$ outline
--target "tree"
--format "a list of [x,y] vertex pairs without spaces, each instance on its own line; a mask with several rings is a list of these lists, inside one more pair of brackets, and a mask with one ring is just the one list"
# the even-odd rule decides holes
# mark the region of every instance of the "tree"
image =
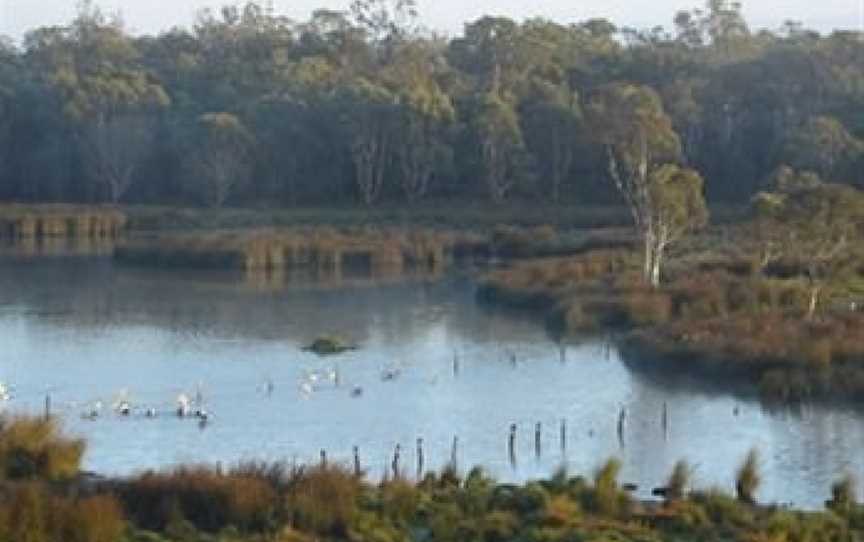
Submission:
[[754,210],[758,225],[770,235],[769,240],[778,249],[780,254],[801,265],[809,286],[809,300],[806,315],[811,320],[818,310],[821,296],[828,285],[857,263],[851,250],[864,238],[864,193],[848,186],[833,184],[823,184],[784,192],[760,193],[754,200]]
[[347,88],[343,89],[344,124],[348,135],[349,149],[354,167],[355,182],[363,203],[369,207],[378,200],[384,188],[387,173],[393,158],[394,136],[393,130],[396,107],[394,96],[387,88],[365,78],[358,78]]
[[847,173],[856,160],[864,151],[864,144],[849,133],[836,118],[820,116],[811,118],[797,129],[788,134],[783,151],[783,155],[787,163],[798,169],[806,169],[816,172],[826,180],[833,181]]
[[483,180],[490,199],[495,203],[502,203],[516,184],[517,175],[515,169],[516,161],[523,148],[523,140],[517,114],[512,105],[493,93],[487,93],[480,99],[471,121],[473,132],[477,143]]
[[449,157],[451,150],[445,141],[446,129],[455,121],[456,113],[451,99],[437,81],[438,71],[442,69],[443,61],[434,43],[418,41],[400,46],[393,62],[384,75],[387,85],[396,95],[397,107],[394,130],[396,134],[394,146],[403,191],[408,200],[413,202],[425,196],[434,177],[442,169],[442,165],[450,161]]
[[555,97],[551,97],[526,105],[521,118],[527,147],[537,158],[542,174],[548,185],[549,197],[556,204],[561,198],[561,187],[572,169],[582,126],[581,114],[573,96],[567,96],[565,91]]
[[13,117],[15,102],[16,80],[20,73],[21,67],[17,65],[17,54],[13,47],[0,38],[0,181],[5,177],[6,158],[11,146]]
[[647,208],[647,220],[648,226],[645,240],[646,250],[649,255],[646,259],[646,271],[650,284],[655,287],[659,285],[661,267],[667,248],[686,234],[707,224],[709,215],[703,192],[703,181],[698,172],[671,164],[664,164],[653,170],[650,175]]
[[223,112],[204,114],[197,119],[195,134],[196,145],[190,157],[191,173],[196,176],[194,180],[203,202],[212,207],[221,207],[236,189],[247,181],[251,172],[254,142],[254,138],[237,116]]
[[107,186],[110,202],[115,203],[119,202],[133,184],[136,170],[151,151],[155,137],[155,120],[145,115],[127,115],[111,117],[98,116],[84,127],[83,136],[84,146],[89,170],[94,177],[101,180]]
[[378,43],[388,42],[392,43],[401,41],[412,36],[417,31],[416,22],[418,15],[416,0],[354,0],[349,8],[357,26],[364,29],[371,40]]
[[170,101],[162,86],[136,64],[138,53],[119,20],[109,20],[87,1],[79,6],[79,14],[69,28],[39,44],[39,48],[32,51],[50,87],[59,95],[65,115],[74,124],[87,171],[95,182],[105,187],[110,202],[117,203],[132,184],[134,172],[151,148],[154,123],[145,117],[154,109],[167,106]]
[[680,155],[680,141],[662,107],[659,96],[648,88],[622,84],[614,84],[601,89],[592,99],[588,107],[592,128],[599,143],[605,146],[608,156],[610,177],[629,208],[636,230],[643,242],[643,280],[654,287],[659,285],[661,268],[666,247],[689,230],[703,225],[708,218],[702,191],[702,180],[698,173],[667,163]]

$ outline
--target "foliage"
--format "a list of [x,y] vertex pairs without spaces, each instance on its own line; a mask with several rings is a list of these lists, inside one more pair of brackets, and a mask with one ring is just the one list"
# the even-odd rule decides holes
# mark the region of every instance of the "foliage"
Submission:
[[0,418],[0,480],[16,480],[39,479],[55,480],[68,479],[77,475],[84,448],[83,441],[68,438],[60,434],[58,423],[54,418],[46,419],[24,418]]
[[736,494],[739,501],[749,504],[756,503],[755,494],[761,482],[761,477],[759,471],[759,456],[755,449],[749,452],[739,469],[736,475]]
[[[554,21],[486,16],[467,22],[462,33],[446,39],[424,30],[416,2],[404,0],[361,0],[342,11],[319,9],[306,20],[291,21],[266,3],[253,1],[204,11],[191,28],[175,28],[156,36],[131,34],[119,21],[86,2],[66,25],[31,29],[19,46],[3,41],[0,49],[0,197],[5,200],[260,205],[382,204],[423,199],[553,201],[607,204],[614,201],[608,181],[608,150],[612,150],[622,177],[638,169],[643,141],[651,165],[685,164],[706,179],[705,192],[709,200],[744,202],[761,189],[763,180],[782,165],[813,172],[829,182],[861,184],[864,128],[861,119],[864,47],[855,32],[839,31],[821,35],[793,23],[777,31],[751,31],[739,3],[718,0],[675,14],[668,29],[627,29],[601,18],[566,24]],[[231,115],[247,134],[217,149],[207,139],[202,115]],[[214,155],[230,172],[217,182]]]

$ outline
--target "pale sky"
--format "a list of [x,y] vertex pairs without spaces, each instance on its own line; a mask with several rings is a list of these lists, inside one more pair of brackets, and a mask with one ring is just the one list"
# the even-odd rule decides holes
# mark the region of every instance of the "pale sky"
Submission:
[[[428,27],[451,35],[460,31],[464,23],[485,14],[504,15],[520,20],[527,17],[541,16],[561,22],[573,22],[595,17],[607,17],[617,24],[645,28],[660,24],[670,28],[672,16],[676,11],[702,5],[705,0],[418,0],[422,21]],[[860,29],[864,26],[864,0],[743,0],[747,20],[755,27],[777,29],[785,19],[800,20],[809,28],[827,32],[835,28]],[[175,25],[189,26],[199,8],[208,6],[217,7],[231,2],[212,0],[95,0],[107,11],[120,10],[129,29],[135,33],[154,33]],[[18,39],[24,31],[40,26],[67,23],[74,14],[76,0],[0,0],[0,33]],[[275,10],[296,20],[306,19],[314,8],[346,9],[351,0],[274,0]]]

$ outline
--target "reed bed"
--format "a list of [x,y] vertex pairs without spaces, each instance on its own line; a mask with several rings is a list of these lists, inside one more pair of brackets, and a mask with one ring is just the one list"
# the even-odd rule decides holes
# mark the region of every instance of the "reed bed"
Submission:
[[0,236],[8,239],[61,238],[117,238],[124,230],[128,221],[126,214],[115,208],[106,207],[57,204],[51,205],[29,205],[7,204],[0,206]]

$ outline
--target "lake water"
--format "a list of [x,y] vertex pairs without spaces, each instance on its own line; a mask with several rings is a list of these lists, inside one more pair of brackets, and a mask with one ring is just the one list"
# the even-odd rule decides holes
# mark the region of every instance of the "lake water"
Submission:
[[[766,411],[755,401],[632,371],[601,341],[560,348],[536,321],[475,305],[471,280],[465,276],[377,284],[372,281],[293,284],[287,287],[228,275],[116,268],[107,258],[0,259],[0,379],[14,390],[6,411],[40,413],[47,393],[68,431],[88,439],[85,468],[107,474],[125,474],[187,462],[235,462],[248,459],[283,459],[312,463],[325,448],[329,461],[351,462],[353,445],[359,447],[362,464],[376,478],[390,468],[395,445],[402,445],[400,468],[413,478],[416,467],[415,439],[424,438],[425,468],[438,468],[451,459],[454,437],[458,437],[457,460],[462,469],[478,463],[501,480],[520,481],[547,475],[565,462],[571,472],[589,474],[608,456],[624,460],[623,481],[639,483],[641,496],[663,483],[676,460],[686,458],[695,467],[695,484],[733,489],[735,469],[752,446],[760,450],[764,477],[761,499],[818,508],[828,495],[831,482],[846,472],[864,473],[862,416],[852,411],[818,406],[794,413]],[[357,343],[361,349],[336,357],[321,358],[300,348],[324,334],[337,334]],[[199,392],[213,420],[205,427],[172,415],[179,393],[193,397]],[[127,418],[111,412],[111,404],[124,398],[137,410]],[[509,424],[517,423],[515,465],[508,458]],[[106,406],[94,422],[81,418],[98,400]],[[535,423],[542,423],[540,455],[535,450]],[[561,447],[560,420],[567,420],[566,449]],[[620,409],[626,409],[622,440],[617,430]],[[153,420],[142,415],[149,406],[160,412]],[[661,423],[664,402],[669,413],[666,432]],[[398,373],[398,378],[384,380],[386,372]],[[327,377],[338,371],[338,384]]]

